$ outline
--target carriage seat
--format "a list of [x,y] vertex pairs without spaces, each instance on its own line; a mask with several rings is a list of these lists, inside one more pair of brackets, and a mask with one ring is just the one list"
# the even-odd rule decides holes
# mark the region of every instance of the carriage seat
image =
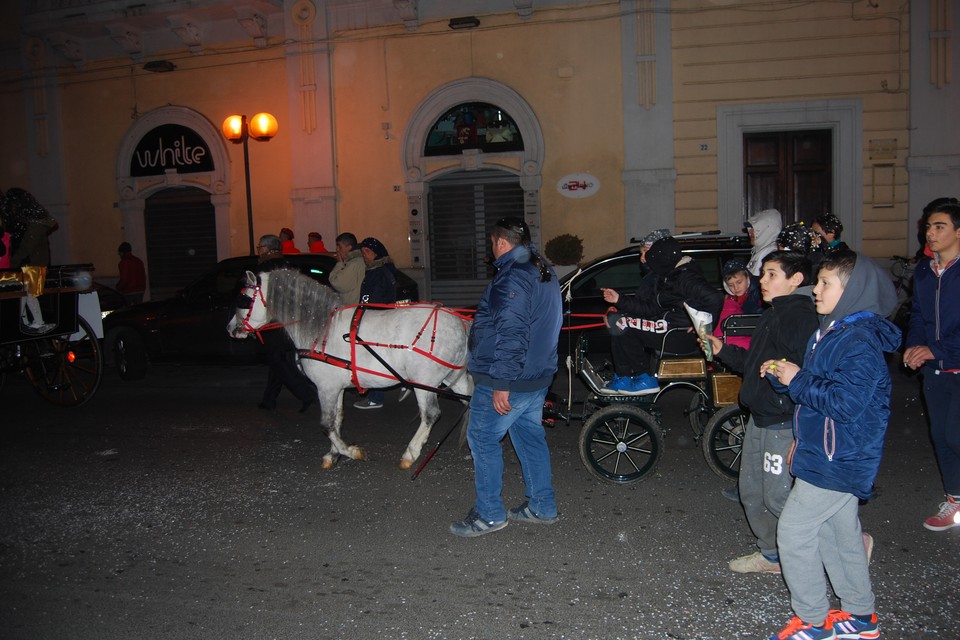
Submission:
[[724,337],[748,336],[752,336],[761,318],[761,314],[738,314],[728,316],[722,323]]
[[683,327],[670,329],[665,333],[658,355],[658,369],[657,378],[662,379],[693,379],[706,377],[706,363],[703,353],[698,344],[696,334]]

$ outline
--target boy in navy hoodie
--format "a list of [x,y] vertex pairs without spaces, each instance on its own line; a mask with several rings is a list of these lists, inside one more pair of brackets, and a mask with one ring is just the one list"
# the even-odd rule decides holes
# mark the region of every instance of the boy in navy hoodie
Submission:
[[[869,259],[851,252],[839,252],[822,260],[814,295],[821,328],[810,339],[802,367],[788,361],[766,360],[758,373],[786,389],[797,405],[794,421],[795,446],[789,467],[796,480],[781,514],[778,527],[778,543],[782,573],[790,592],[795,617],[772,640],[878,639],[879,628],[858,512],[859,500],[870,498],[879,466],[890,409],[891,378],[882,352],[896,350],[900,344],[900,330],[885,318],[896,305],[896,294],[890,278]],[[843,609],[830,610],[826,580],[827,575]]]

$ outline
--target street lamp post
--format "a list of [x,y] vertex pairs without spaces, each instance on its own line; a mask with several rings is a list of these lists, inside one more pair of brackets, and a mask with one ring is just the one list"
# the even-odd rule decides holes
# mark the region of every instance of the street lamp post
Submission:
[[255,255],[250,173],[249,164],[248,140],[251,136],[258,141],[268,141],[276,135],[278,128],[278,123],[274,116],[265,112],[256,114],[248,123],[245,115],[232,115],[226,118],[222,125],[222,130],[225,137],[233,143],[242,143],[243,149],[244,174],[245,182],[248,230],[249,246],[250,254]]

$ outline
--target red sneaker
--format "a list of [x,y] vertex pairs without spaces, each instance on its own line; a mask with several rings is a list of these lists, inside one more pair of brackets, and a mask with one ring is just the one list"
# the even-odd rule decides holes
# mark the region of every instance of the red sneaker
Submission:
[[960,501],[956,501],[953,496],[947,496],[947,500],[941,503],[939,513],[925,520],[923,524],[925,528],[934,531],[942,531],[953,527],[960,526]]

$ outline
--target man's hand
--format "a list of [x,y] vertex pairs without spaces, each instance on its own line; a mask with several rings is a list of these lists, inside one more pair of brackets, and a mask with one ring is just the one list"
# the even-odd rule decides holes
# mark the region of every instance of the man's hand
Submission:
[[493,390],[493,405],[498,414],[505,415],[510,412],[512,408],[509,401],[509,390]]
[[618,302],[620,295],[616,290],[607,288],[601,288],[604,300],[609,303],[614,304]]
[[906,367],[916,370],[922,366],[926,361],[935,359],[934,355],[929,347],[925,345],[911,347],[905,350],[903,357],[903,362]]

